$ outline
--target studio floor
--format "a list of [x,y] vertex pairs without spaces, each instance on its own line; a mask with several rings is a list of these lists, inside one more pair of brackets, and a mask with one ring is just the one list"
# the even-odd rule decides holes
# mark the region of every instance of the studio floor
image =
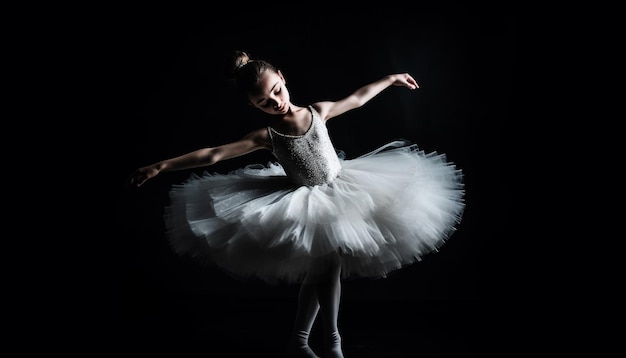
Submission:
[[[125,311],[105,346],[114,350],[118,347],[126,352],[125,356],[218,357],[287,357],[285,351],[295,310],[295,301],[291,299],[212,298],[184,296],[168,298],[157,307],[144,308],[138,312]],[[496,305],[477,301],[390,301],[344,300],[341,307],[340,326],[346,358],[480,357],[493,356],[508,356],[513,353],[498,350],[508,346],[503,343],[508,334],[504,328],[511,323],[506,311]],[[311,347],[323,358],[319,320],[314,327],[311,337]]]

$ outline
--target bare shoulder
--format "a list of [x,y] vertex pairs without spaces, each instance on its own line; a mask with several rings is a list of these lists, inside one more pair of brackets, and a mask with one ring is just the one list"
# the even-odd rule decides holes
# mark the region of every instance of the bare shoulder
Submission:
[[322,102],[317,102],[312,104],[311,106],[316,110],[322,119],[324,121],[328,121],[326,120],[330,119],[329,114],[334,102],[330,101],[320,101]]
[[242,138],[242,141],[248,141],[253,147],[258,148],[263,148],[267,149],[271,148],[271,142],[268,131],[267,127],[263,127],[250,132]]
[[312,105],[318,112],[323,120],[327,121],[344,113],[360,106],[354,95],[352,95],[337,101],[326,101],[318,102]]

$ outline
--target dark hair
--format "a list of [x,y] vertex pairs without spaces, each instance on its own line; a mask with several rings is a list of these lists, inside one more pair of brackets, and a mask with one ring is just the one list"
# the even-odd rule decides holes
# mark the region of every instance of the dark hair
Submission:
[[273,65],[265,60],[251,59],[251,57],[246,51],[234,51],[228,61],[226,69],[228,77],[235,79],[236,85],[241,94],[246,96],[253,94],[257,91],[257,85],[263,73],[268,70],[277,73],[277,68]]

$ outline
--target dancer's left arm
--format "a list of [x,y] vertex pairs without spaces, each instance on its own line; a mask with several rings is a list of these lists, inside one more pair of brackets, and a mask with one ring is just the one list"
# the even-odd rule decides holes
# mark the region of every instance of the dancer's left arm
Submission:
[[373,82],[358,89],[347,97],[337,101],[325,101],[314,103],[313,106],[324,120],[328,120],[344,113],[348,111],[362,106],[384,90],[391,86],[401,86],[406,87],[412,90],[419,88],[418,84],[410,74],[406,73],[388,75],[377,81]]

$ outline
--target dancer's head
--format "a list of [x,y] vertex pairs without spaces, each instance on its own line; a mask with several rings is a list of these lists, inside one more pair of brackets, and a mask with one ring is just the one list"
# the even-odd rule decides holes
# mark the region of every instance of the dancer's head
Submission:
[[282,73],[272,64],[264,60],[252,59],[249,54],[243,51],[235,51],[230,59],[228,71],[230,75],[235,79],[237,87],[240,92],[251,106],[255,107],[269,114],[285,114],[289,110],[290,104],[290,95],[285,85],[286,83]]

